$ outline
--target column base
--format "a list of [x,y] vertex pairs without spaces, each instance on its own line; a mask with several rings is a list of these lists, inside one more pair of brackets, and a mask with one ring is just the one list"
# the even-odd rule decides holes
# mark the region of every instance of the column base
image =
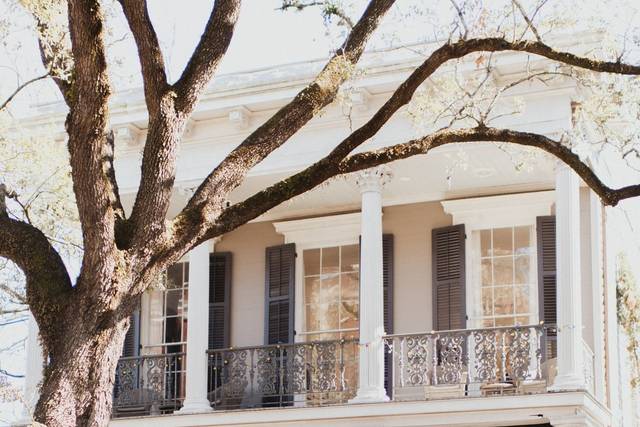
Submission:
[[566,374],[568,375],[558,375],[555,379],[554,383],[548,388],[549,391],[554,392],[565,391],[586,390],[585,378],[577,375]]
[[210,402],[206,399],[202,400],[185,400],[181,409],[175,412],[181,414],[191,414],[206,413],[214,411],[211,407]]
[[387,402],[390,400],[386,393],[384,389],[381,390],[377,389],[370,389],[368,390],[358,390],[356,397],[348,401],[349,404],[372,403],[376,403]]

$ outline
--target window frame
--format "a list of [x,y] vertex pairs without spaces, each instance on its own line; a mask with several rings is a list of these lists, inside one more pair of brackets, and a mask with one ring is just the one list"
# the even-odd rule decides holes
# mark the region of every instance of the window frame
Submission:
[[[482,286],[480,282],[475,283],[473,263],[476,256],[480,259],[480,253],[476,254],[475,248],[474,233],[483,230],[509,227],[532,226],[532,235],[536,236],[536,220],[537,216],[552,215],[556,196],[554,190],[454,200],[441,202],[446,214],[452,215],[452,225],[464,224],[466,236],[465,243],[466,286],[467,328],[483,328],[481,310],[481,292]],[[530,311],[535,319],[538,315],[538,296],[537,275],[533,274],[537,283],[530,296]],[[537,272],[537,256],[532,256],[532,271]],[[479,240],[476,247],[480,248]],[[537,243],[533,240],[534,248]]]
[[306,330],[305,320],[304,277],[304,269],[303,254],[306,249],[318,249],[355,244],[359,244],[361,229],[361,212],[347,214],[334,215],[298,220],[275,222],[274,226],[277,232],[284,236],[284,243],[294,243],[296,247],[295,290],[294,328],[296,332],[294,336],[296,342],[305,342],[306,334],[298,333]]

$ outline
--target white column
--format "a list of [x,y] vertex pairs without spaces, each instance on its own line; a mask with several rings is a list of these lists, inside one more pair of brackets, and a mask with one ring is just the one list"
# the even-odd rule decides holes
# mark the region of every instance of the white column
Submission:
[[605,355],[605,345],[604,330],[605,326],[604,311],[603,248],[602,229],[603,225],[602,212],[603,207],[600,199],[595,192],[589,190],[590,228],[590,238],[591,242],[590,247],[591,255],[590,259],[591,269],[593,316],[592,324],[594,341],[594,368],[595,396],[598,401],[605,402],[605,364],[606,360]]
[[384,388],[384,346],[382,338],[384,334],[383,299],[382,199],[381,195],[382,187],[390,178],[391,174],[389,169],[383,166],[361,172],[357,180],[362,195],[361,222],[360,292],[360,314],[359,385],[356,397],[350,402],[355,403],[380,402],[389,400]]
[[584,366],[582,330],[582,301],[580,253],[580,195],[579,190],[580,182],[578,176],[567,166],[563,164],[558,164],[556,174],[556,232],[557,292],[558,354],[557,361],[558,373],[551,390],[573,390],[585,388]]
[[187,338],[186,373],[186,393],[184,403],[179,413],[199,413],[208,412],[212,410],[207,397],[207,358],[206,354],[208,343],[209,267],[210,243],[205,242],[191,250],[189,254],[189,284]]

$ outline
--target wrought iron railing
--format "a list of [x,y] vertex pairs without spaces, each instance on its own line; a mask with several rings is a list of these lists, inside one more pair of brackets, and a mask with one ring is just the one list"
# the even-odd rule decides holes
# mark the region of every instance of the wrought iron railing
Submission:
[[556,361],[547,357],[545,345],[547,334],[555,332],[555,327],[540,324],[536,325],[443,331],[417,334],[390,335],[385,337],[385,346],[393,359],[392,366],[393,400],[413,400],[447,398],[501,394],[524,394],[545,392],[550,373],[554,368]]
[[215,409],[233,409],[259,407],[315,406],[345,403],[354,396],[357,388],[358,368],[358,340],[342,340],[305,342],[300,343],[212,350],[208,351],[209,400]]
[[180,408],[184,398],[185,376],[185,353],[153,355],[121,358],[117,363],[113,405],[113,417],[119,417],[141,415],[158,415],[172,412]]

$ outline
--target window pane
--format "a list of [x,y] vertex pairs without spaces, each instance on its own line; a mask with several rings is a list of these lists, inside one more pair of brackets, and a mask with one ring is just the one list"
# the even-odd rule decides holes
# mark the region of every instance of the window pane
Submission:
[[166,290],[165,316],[174,316],[179,314],[178,310],[181,309],[182,297],[182,290]]
[[481,265],[482,285],[485,286],[490,286],[493,284],[492,275],[492,262],[491,258],[487,258],[489,259],[484,259],[481,261]]
[[480,234],[481,257],[486,257],[491,255],[491,230],[482,230],[481,229]]
[[496,318],[495,321],[496,326],[513,326],[515,323],[515,318],[513,317],[505,317],[501,318]]
[[320,249],[312,249],[303,251],[304,271],[304,275],[320,275]]
[[343,273],[341,276],[341,300],[359,300],[359,273]]
[[530,256],[527,255],[523,256],[519,256],[515,257],[515,284],[526,284],[530,282],[529,278],[531,273],[530,268]]
[[521,226],[519,227],[515,227],[514,230],[515,254],[518,255],[522,254],[522,255],[531,253],[530,233],[531,227],[527,226]]
[[178,312],[179,315],[181,315],[186,318],[187,317],[188,305],[188,288],[185,288],[183,292],[183,296],[179,308],[182,308]]
[[167,288],[178,288],[182,287],[183,283],[183,263],[178,263],[169,267],[167,271]]
[[493,316],[493,288],[487,287],[482,289],[482,316]]
[[321,312],[322,310],[322,304],[307,304],[306,309],[306,325],[307,331],[316,331],[320,329],[320,319],[322,316]]
[[315,277],[309,277],[305,278],[305,303],[315,303],[319,302],[320,298],[320,280],[317,276]]
[[507,285],[513,283],[513,257],[500,257],[498,258],[494,258],[494,285]]
[[341,247],[341,271],[344,272],[359,271],[359,245],[349,245]]
[[512,232],[512,228],[501,228],[493,230],[493,256],[511,255],[513,252]]
[[528,316],[518,316],[520,317],[516,317],[515,320],[517,325],[528,325],[532,323],[530,317]]
[[180,342],[181,340],[181,324],[182,320],[181,317],[169,317],[165,319],[165,343]]
[[321,281],[321,288],[320,301],[325,303],[332,302],[338,302],[340,295],[340,286],[339,275],[333,275],[326,278],[323,277]]
[[323,248],[322,251],[321,270],[321,274],[328,274],[335,273],[339,272],[339,247],[332,247],[330,248]]
[[358,328],[359,306],[358,302],[349,302],[343,301],[340,305],[340,329]]
[[339,328],[339,303],[332,303],[327,305],[326,311],[321,322],[321,330],[331,330]]
[[529,286],[514,286],[515,302],[516,306],[515,307],[515,314],[522,313],[530,313],[529,294]]
[[503,287],[494,287],[494,306],[495,314],[498,315],[513,314],[514,311],[513,288],[509,286]]

